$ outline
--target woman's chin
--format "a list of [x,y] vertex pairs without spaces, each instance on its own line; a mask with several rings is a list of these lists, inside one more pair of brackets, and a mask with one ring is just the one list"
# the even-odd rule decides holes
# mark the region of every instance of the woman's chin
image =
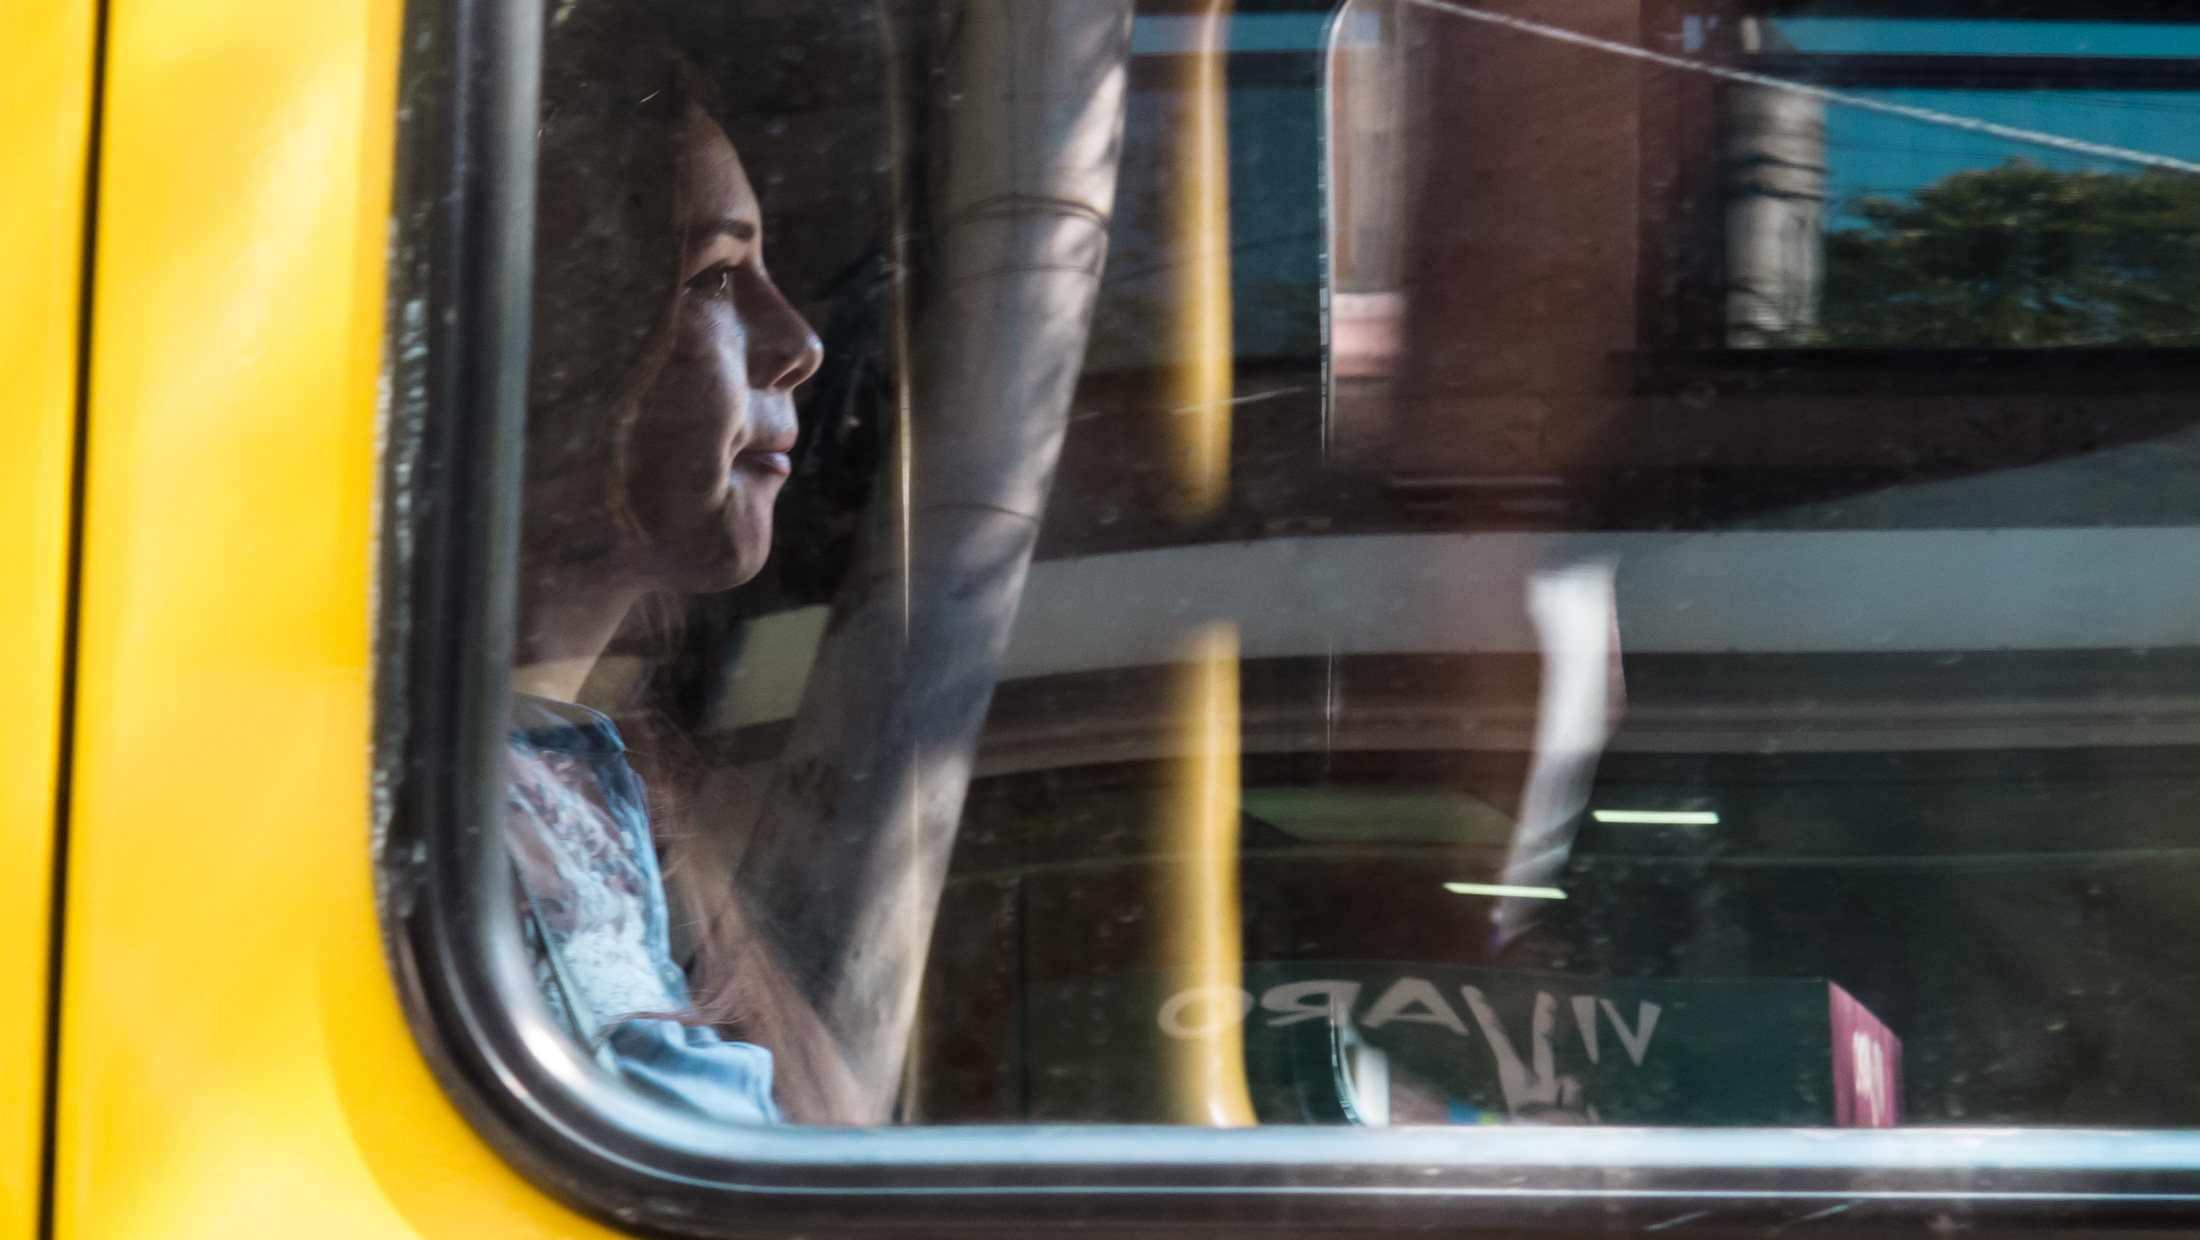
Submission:
[[735,588],[754,579],[763,568],[764,556],[734,555],[708,562],[691,562],[680,571],[668,575],[667,588],[683,594],[711,594]]
[[742,536],[720,544],[708,552],[686,557],[680,571],[673,574],[680,582],[675,588],[684,593],[699,594],[728,590],[747,583],[761,572],[768,558],[770,541],[768,525],[761,537]]
[[731,589],[752,580],[764,568],[770,552],[773,524],[770,508],[745,506],[719,509],[714,515],[669,531],[662,527],[652,536],[654,589],[687,594],[706,594]]

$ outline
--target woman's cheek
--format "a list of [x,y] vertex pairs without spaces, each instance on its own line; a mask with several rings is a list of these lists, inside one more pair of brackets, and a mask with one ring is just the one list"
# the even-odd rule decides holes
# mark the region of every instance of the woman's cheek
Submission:
[[729,383],[723,357],[711,352],[679,367],[677,420],[683,450],[700,465],[707,463],[721,480],[731,468],[738,445],[736,433],[739,421],[740,393]]

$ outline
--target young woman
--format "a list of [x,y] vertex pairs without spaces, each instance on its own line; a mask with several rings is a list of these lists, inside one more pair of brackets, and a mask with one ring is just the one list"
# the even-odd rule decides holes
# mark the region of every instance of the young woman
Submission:
[[713,979],[700,994],[670,955],[668,911],[649,799],[611,719],[574,701],[590,669],[629,613],[651,594],[723,591],[756,575],[770,550],[773,503],[788,473],[797,430],[791,393],[819,367],[820,344],[767,274],[759,201],[718,119],[709,82],[627,2],[572,0],[556,7],[547,41],[542,114],[525,500],[505,834],[520,878],[522,922],[539,982],[554,1011],[608,1069],[638,1089],[703,1114],[736,1122],[831,1122],[846,1115],[847,1075],[829,1036],[737,906],[708,929],[696,975]]

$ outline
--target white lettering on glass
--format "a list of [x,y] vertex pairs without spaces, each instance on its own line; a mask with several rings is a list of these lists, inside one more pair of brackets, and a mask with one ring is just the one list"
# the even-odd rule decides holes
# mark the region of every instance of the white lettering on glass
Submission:
[[1560,1101],[1560,1079],[1556,1073],[1551,1040],[1556,1011],[1556,998],[1547,992],[1537,992],[1532,1020],[1531,1045],[1532,1074],[1503,1028],[1483,992],[1473,986],[1463,986],[1462,993],[1494,1055],[1501,1088],[1509,1111],[1516,1114],[1528,1106],[1555,1107]]
[[1609,998],[1602,1001],[1603,1010],[1609,1018],[1632,1063],[1637,1066],[1641,1065],[1662,1008],[1657,1004],[1644,1001],[1638,1004],[1637,1027],[1631,1032]]
[[1360,983],[1346,980],[1325,979],[1282,984],[1268,990],[1261,996],[1261,1007],[1267,1011],[1281,1014],[1266,1021],[1270,1027],[1281,1027],[1320,1017],[1326,1017],[1332,1025],[1342,1027],[1349,1024],[1353,1005],[1361,989]]
[[1361,1019],[1362,1026],[1373,1029],[1394,1021],[1441,1025],[1463,1036],[1467,1031],[1462,1020],[1430,982],[1419,977],[1404,977],[1392,984]]

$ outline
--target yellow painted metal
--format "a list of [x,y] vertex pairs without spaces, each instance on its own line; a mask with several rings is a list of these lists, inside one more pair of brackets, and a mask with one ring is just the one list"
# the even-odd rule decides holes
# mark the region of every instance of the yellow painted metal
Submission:
[[0,371],[0,679],[9,700],[0,717],[0,937],[0,1240],[29,1240],[36,1230],[45,1079],[49,908],[57,764],[60,747],[63,630],[69,538],[85,174],[90,127],[95,11],[92,0],[0,4],[0,187]]
[[1172,721],[1177,749],[1164,812],[1164,856],[1157,902],[1165,937],[1161,954],[1169,997],[1161,1012],[1161,1027],[1172,1036],[1165,1065],[1167,1120],[1223,1128],[1256,1124],[1248,1090],[1241,1027],[1249,1000],[1243,990],[1242,913],[1239,886],[1241,791],[1240,655],[1237,625],[1230,621],[1214,621],[1194,627],[1186,636],[1186,659],[1179,665]]
[[432,1081],[403,1023],[376,931],[368,859],[370,575],[376,400],[399,11],[395,0],[113,0],[95,295],[76,753],[56,1182],[58,1240],[219,1237],[564,1237],[603,1234],[520,1181],[466,1126]]
[[1170,356],[1165,389],[1172,417],[1171,470],[1174,486],[1169,500],[1180,516],[1195,520],[1210,517],[1228,498],[1234,365],[1226,62],[1232,0],[1191,0],[1186,18],[1192,27],[1186,54],[1177,57],[1172,140],[1173,172],[1166,223]]

